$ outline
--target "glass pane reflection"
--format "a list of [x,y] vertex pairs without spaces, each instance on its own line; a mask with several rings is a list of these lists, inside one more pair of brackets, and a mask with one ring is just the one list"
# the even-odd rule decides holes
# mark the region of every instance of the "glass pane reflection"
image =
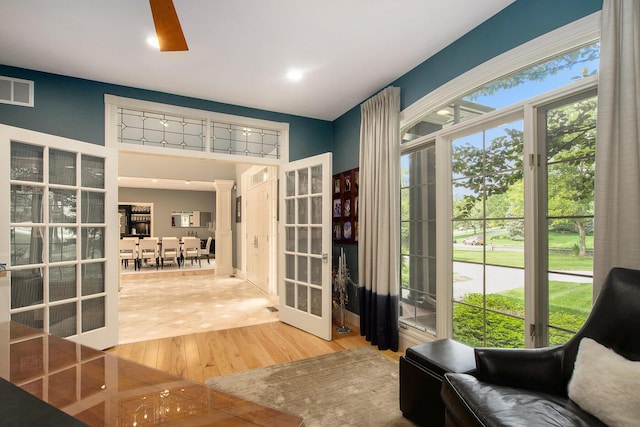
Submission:
[[81,229],[82,255],[82,259],[97,259],[105,257],[104,250],[105,239],[104,234],[104,227],[84,227]]
[[295,308],[295,285],[293,282],[285,281],[285,304],[289,307]]
[[81,283],[81,291],[83,296],[104,292],[105,288],[105,262],[98,262],[96,263],[90,263],[82,264]]
[[43,187],[38,187],[19,185],[11,185],[10,221],[16,223],[26,222],[39,223],[43,223]]
[[297,306],[298,310],[305,312],[309,311],[308,310],[308,287],[304,285],[298,284],[297,287]]
[[309,184],[309,171],[306,169],[302,169],[298,170],[298,190],[297,195],[307,195],[309,191],[308,192]]
[[322,293],[321,289],[312,288],[310,289],[311,295],[311,305],[310,310],[311,314],[318,316],[322,316]]
[[49,330],[51,334],[61,337],[68,337],[76,334],[77,332],[76,321],[77,311],[76,302],[63,304],[49,307]]
[[104,189],[104,182],[105,162],[104,158],[86,155],[83,154],[81,159],[82,165],[81,163],[82,185],[84,187],[88,187]]
[[77,208],[76,201],[76,190],[51,189],[49,192],[49,222],[54,223],[75,223],[76,221]]
[[11,164],[10,179],[15,180],[37,182],[43,182],[43,147],[39,147],[12,141],[11,144]]
[[82,318],[82,332],[85,332],[103,327],[105,326],[105,297],[100,297],[82,301],[81,305],[82,309],[81,320]]
[[49,231],[49,261],[52,262],[70,261],[76,259],[76,252],[77,230],[75,227],[51,227]]
[[53,149],[49,149],[49,183],[56,184],[74,186],[76,185],[76,153],[69,152]]
[[11,308],[14,309],[43,303],[44,295],[44,281],[43,274],[41,269],[26,269],[22,270],[15,270],[11,272]]
[[57,301],[76,297],[76,265],[67,265],[69,266],[49,267],[49,301]]
[[11,262],[12,266],[35,264],[39,264],[43,262],[43,244],[42,227],[12,227],[10,231],[11,235]]
[[322,166],[315,166],[311,168],[311,194],[317,194],[322,193]]

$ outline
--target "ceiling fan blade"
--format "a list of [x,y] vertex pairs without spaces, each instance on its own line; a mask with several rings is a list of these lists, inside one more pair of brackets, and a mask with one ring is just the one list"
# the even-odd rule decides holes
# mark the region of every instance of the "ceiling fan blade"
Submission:
[[188,47],[172,0],[149,0],[160,48],[160,51],[187,51]]

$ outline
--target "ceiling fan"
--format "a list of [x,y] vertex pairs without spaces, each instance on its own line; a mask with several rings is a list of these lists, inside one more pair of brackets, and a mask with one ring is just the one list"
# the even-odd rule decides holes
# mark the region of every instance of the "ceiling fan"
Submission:
[[161,51],[188,51],[188,47],[172,0],[149,0],[157,37]]

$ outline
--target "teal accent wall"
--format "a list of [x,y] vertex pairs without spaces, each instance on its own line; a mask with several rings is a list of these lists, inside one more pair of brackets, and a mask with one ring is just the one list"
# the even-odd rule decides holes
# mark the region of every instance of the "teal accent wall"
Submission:
[[222,113],[280,122],[290,123],[290,159],[294,160],[331,151],[333,140],[333,126],[331,122],[243,107],[171,94],[103,83],[94,81],[0,65],[0,75],[30,80],[34,81],[34,107],[28,107],[0,104],[0,123],[79,140],[104,146],[104,95],[107,94]]

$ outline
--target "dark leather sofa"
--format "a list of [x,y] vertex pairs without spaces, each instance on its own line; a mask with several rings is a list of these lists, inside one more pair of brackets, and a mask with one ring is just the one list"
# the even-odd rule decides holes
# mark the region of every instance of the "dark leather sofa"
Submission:
[[495,349],[475,348],[476,370],[474,374],[448,373],[444,375],[441,393],[445,408],[445,426],[605,426],[600,420],[584,411],[568,397],[568,384],[572,375],[580,341],[584,337],[591,338],[629,360],[640,361],[640,271],[618,268],[614,268],[610,272],[588,319],[575,336],[564,345],[538,349]]

